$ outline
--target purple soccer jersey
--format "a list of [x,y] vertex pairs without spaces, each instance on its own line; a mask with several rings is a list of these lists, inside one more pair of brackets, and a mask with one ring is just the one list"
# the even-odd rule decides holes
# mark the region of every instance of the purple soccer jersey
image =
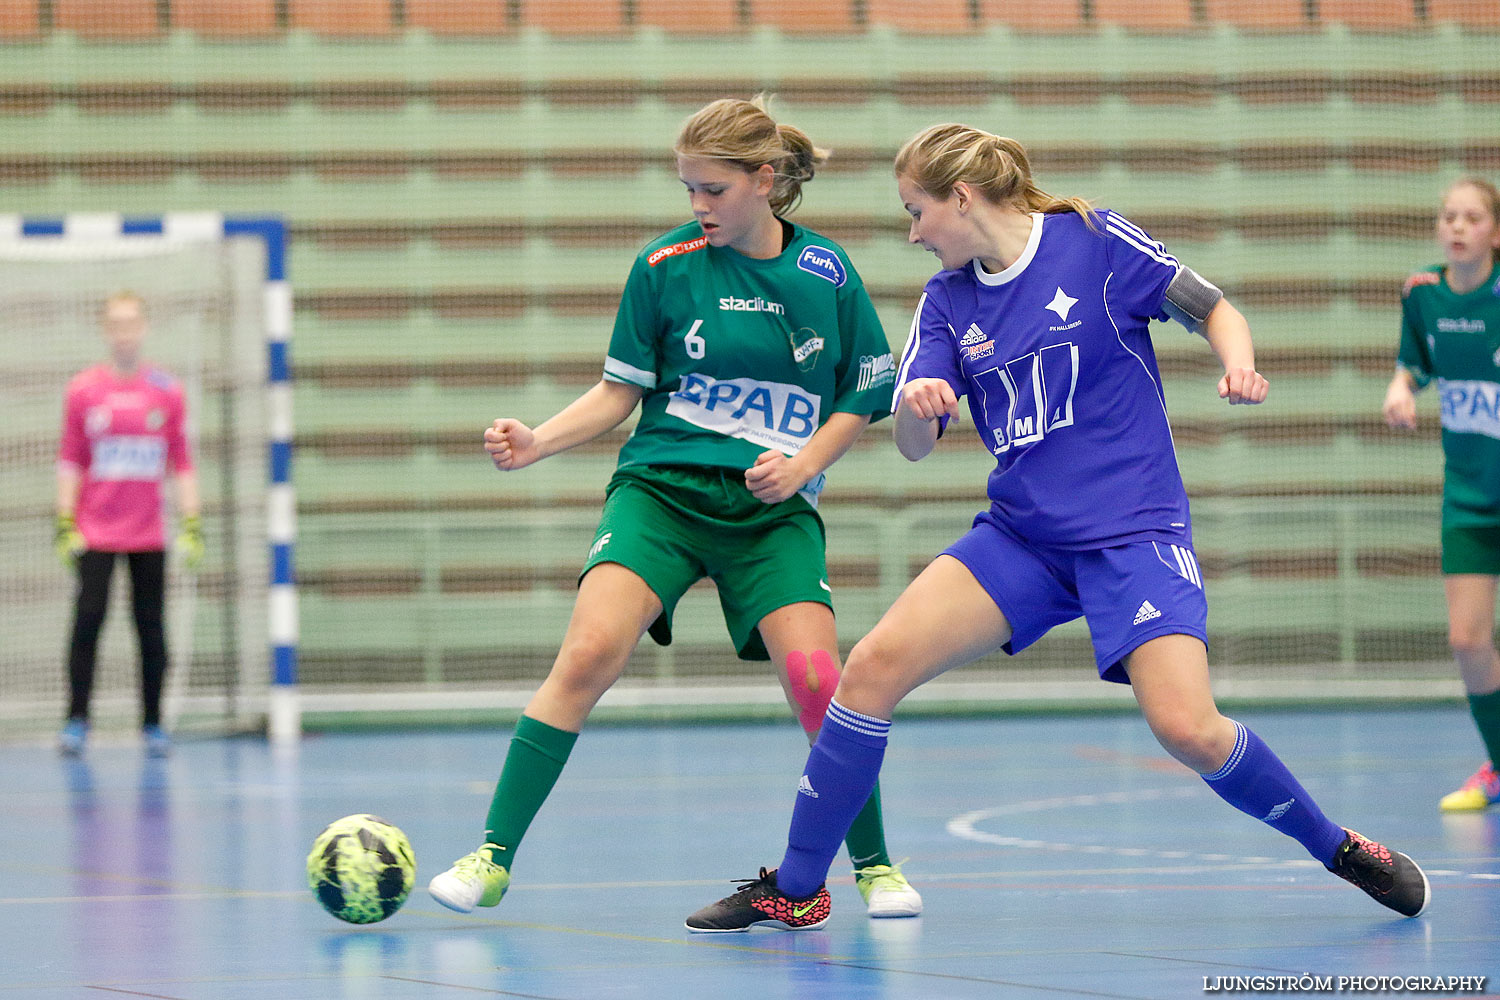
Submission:
[[916,378],[943,378],[960,398],[967,395],[976,430],[997,461],[987,483],[992,512],[1021,537],[1049,547],[1084,549],[1154,539],[1191,541],[1189,510],[1169,428],[1162,385],[1148,331],[1150,318],[1164,319],[1165,291],[1181,266],[1161,245],[1121,216],[1105,211],[1097,215],[1097,232],[1078,213],[1035,214],[1029,242],[1019,259],[999,274],[986,273],[976,261],[931,277],[918,303],[897,379],[894,401],[898,405],[904,384]]

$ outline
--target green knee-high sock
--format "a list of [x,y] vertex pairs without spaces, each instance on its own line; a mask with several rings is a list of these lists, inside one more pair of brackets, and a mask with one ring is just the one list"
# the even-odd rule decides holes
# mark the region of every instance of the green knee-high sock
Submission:
[[889,865],[891,861],[885,842],[879,785],[878,780],[865,804],[854,820],[845,839],[850,858],[854,868],[859,869],[877,865]]
[[1489,753],[1491,762],[1500,768],[1500,690],[1489,694],[1468,696],[1469,705],[1481,737]]
[[567,760],[578,734],[555,728],[524,715],[517,724],[486,820],[485,843],[501,847],[501,853],[492,852],[491,860],[509,868],[515,851],[533,819],[550,793]]

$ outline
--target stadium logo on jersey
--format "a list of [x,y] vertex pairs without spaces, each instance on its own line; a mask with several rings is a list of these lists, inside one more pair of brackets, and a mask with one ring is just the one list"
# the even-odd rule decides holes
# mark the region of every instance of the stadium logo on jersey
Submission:
[[859,360],[859,374],[857,391],[863,391],[887,385],[894,381],[895,373],[895,364],[892,354],[888,353],[878,356],[862,355]]
[[675,244],[658,249],[647,257],[648,266],[654,267],[660,261],[669,257],[693,252],[708,245],[707,237],[703,236],[696,239]]
[[987,339],[988,335],[983,332],[975,323],[971,323],[967,330],[959,342],[960,347],[966,347],[971,346]]
[[1058,285],[1054,298],[1044,308],[1054,312],[1063,323],[1067,323],[1070,310],[1079,300],[1069,296]]
[[1482,319],[1439,317],[1436,321],[1438,332],[1463,333],[1477,333],[1481,334],[1486,332],[1486,322]]
[[842,287],[847,279],[847,273],[842,263],[834,251],[817,245],[808,245],[801,253],[797,261],[798,268],[829,280],[837,287]]
[[719,309],[723,311],[746,312],[766,312],[776,315],[784,315],[785,311],[784,305],[780,303],[767,301],[758,296],[751,299],[746,299],[734,297],[720,297],[719,302]]
[[701,428],[794,455],[805,445],[819,425],[822,398],[796,385],[743,378],[722,381],[696,372],[682,375],[679,388],[670,395],[666,409],[668,414]]
[[1439,379],[1439,386],[1442,427],[1449,432],[1475,433],[1500,440],[1500,384],[1476,380],[1453,380]]
[[804,327],[794,332],[788,332],[794,362],[797,364],[799,371],[806,372],[811,371],[816,365],[818,357],[826,341],[811,328]]

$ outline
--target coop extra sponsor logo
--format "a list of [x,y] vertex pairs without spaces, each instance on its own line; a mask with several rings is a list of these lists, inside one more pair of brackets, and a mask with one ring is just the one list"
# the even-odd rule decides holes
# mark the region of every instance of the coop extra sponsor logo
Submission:
[[669,257],[693,252],[707,246],[708,242],[706,236],[660,248],[649,255],[647,259],[648,265],[653,267],[660,261]]

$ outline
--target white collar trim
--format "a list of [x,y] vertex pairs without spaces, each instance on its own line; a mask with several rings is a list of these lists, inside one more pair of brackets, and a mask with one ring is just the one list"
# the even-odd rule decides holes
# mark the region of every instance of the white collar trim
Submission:
[[1008,283],[1021,275],[1035,256],[1041,237],[1044,217],[1043,213],[1031,213],[1032,225],[1025,248],[1018,259],[999,273],[989,273],[982,266],[977,258],[971,261],[972,271],[980,283],[990,286],[1000,286]]

